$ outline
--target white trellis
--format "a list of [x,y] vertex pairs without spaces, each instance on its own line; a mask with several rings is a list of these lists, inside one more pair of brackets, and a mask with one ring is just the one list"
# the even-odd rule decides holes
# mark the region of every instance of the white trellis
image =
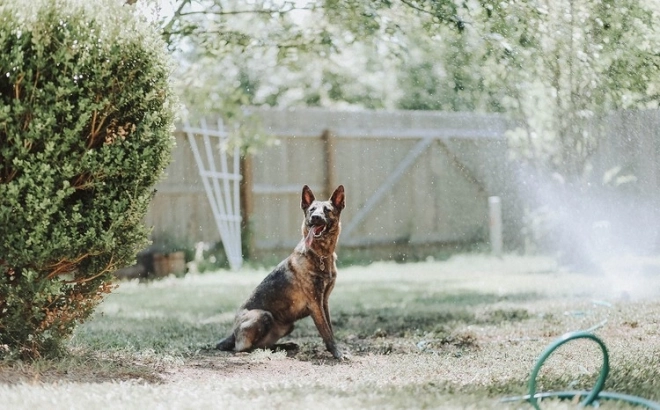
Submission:
[[239,167],[239,148],[235,147],[232,154],[232,164],[228,160],[228,135],[221,120],[218,121],[217,129],[210,129],[205,120],[202,120],[198,129],[186,123],[184,129],[192,149],[202,182],[206,192],[220,236],[232,270],[240,269],[242,265],[241,237],[240,194],[239,184],[241,179]]

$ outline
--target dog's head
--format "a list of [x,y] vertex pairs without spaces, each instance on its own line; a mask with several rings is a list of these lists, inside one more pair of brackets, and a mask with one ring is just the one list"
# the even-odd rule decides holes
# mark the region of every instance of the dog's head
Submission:
[[345,206],[345,197],[343,185],[340,185],[334,192],[328,201],[317,201],[313,193],[309,187],[305,185],[302,190],[301,207],[304,213],[304,218],[302,227],[303,235],[306,239],[307,248],[311,245],[312,241],[327,237],[336,238],[340,231],[340,215]]

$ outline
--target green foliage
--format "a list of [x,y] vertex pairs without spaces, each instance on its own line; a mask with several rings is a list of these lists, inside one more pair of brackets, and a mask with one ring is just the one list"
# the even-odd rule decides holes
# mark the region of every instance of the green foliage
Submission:
[[272,3],[264,0],[248,3],[231,0],[202,1],[194,5],[185,0],[175,0],[177,13],[162,25],[172,47],[189,50],[181,57],[190,64],[181,64],[178,87],[192,111],[215,110],[241,122],[240,107],[246,105],[292,106],[299,105],[465,111],[508,112],[521,126],[509,135],[513,155],[569,179],[581,177],[589,168],[591,156],[598,149],[599,121],[609,110],[647,107],[660,101],[660,33],[657,29],[657,0],[523,2],[512,0],[404,0],[400,2],[367,0]]
[[483,63],[482,44],[473,38],[473,27],[466,28],[459,34],[445,27],[437,27],[438,35],[429,37],[427,29],[411,29],[407,36],[410,47],[407,58],[402,60],[397,77],[402,96],[397,100],[397,107],[405,109],[477,112],[503,112],[502,102],[505,96],[503,90],[488,84],[488,74],[477,68]]
[[172,144],[173,102],[168,80],[169,68],[163,43],[151,26],[135,17],[131,8],[112,0],[90,3],[82,1],[45,0],[32,2],[29,8],[18,0],[0,4],[0,135],[0,344],[12,354],[28,357],[57,353],[61,343],[111,289],[111,272],[130,263],[146,241],[146,230],[142,222],[154,185],[168,161]]
[[[493,1],[465,2],[456,0],[457,21],[465,21],[463,29],[451,29],[445,24],[434,24],[435,18],[426,19],[416,27],[411,20],[401,21],[407,28],[404,38],[408,46],[398,76],[402,96],[397,103],[401,108],[507,112],[520,126],[509,135],[512,155],[536,167],[558,173],[568,180],[582,177],[590,168],[590,159],[598,148],[601,118],[611,110],[657,106],[660,86],[660,34],[654,21],[657,17],[655,2],[627,0],[619,2],[595,0],[579,1],[563,0],[545,3],[512,1]],[[434,16],[431,1],[404,2],[423,11],[419,17]]]
[[258,130],[242,130],[246,123],[243,106],[359,106],[373,108],[392,108],[395,75],[386,47],[398,48],[398,43],[387,43],[400,30],[392,16],[402,9],[388,2],[359,0],[347,2],[327,1],[322,2],[274,3],[260,0],[249,4],[231,0],[204,1],[192,4],[184,0],[177,0],[174,15],[162,20],[163,34],[181,62],[175,74],[175,87],[192,116],[208,111],[221,112],[229,126],[240,123],[235,132],[239,132],[243,145],[260,144],[264,138],[251,139],[250,134],[259,134]]
[[598,147],[599,119],[610,110],[648,107],[651,101],[657,106],[660,83],[660,55],[656,52],[660,46],[660,35],[654,22],[654,5],[648,1],[625,0],[616,2],[595,0],[577,2],[569,0],[562,0],[541,5],[533,2],[500,1],[484,1],[481,8],[473,13],[475,18],[487,33],[483,69],[499,66],[497,82],[506,88],[508,97],[505,103],[508,112],[521,123],[521,127],[511,134],[511,146],[518,157],[570,179],[582,177],[589,168],[589,160]]

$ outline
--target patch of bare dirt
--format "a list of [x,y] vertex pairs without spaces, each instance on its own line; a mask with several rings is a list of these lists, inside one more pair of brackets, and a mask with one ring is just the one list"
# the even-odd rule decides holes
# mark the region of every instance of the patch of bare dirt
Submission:
[[211,349],[202,351],[186,360],[184,365],[172,369],[163,375],[166,383],[183,384],[201,382],[236,383],[255,386],[284,381],[294,384],[306,384],[314,381],[324,385],[337,383],[341,385],[359,379],[363,381],[367,373],[378,383],[390,381],[387,372],[383,373],[384,368],[391,367],[396,370],[388,372],[392,374],[400,373],[398,366],[402,360],[407,362],[436,360],[431,357],[460,357],[462,352],[478,351],[479,347],[475,335],[455,333],[415,344],[411,338],[391,337],[379,333],[364,339],[353,336],[346,338],[341,345],[346,356],[346,360],[335,360],[318,340],[296,339],[298,344],[289,343],[286,350],[276,350],[269,352],[245,353],[223,352]]

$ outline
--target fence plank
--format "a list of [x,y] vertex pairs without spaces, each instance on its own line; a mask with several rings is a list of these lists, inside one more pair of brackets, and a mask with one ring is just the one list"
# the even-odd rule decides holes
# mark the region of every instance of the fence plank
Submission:
[[365,219],[368,214],[386,194],[401,178],[408,169],[415,161],[431,144],[434,140],[431,138],[426,138],[421,140],[412,148],[401,162],[365,204],[355,215],[344,231],[344,237],[350,241],[351,235],[358,225]]

